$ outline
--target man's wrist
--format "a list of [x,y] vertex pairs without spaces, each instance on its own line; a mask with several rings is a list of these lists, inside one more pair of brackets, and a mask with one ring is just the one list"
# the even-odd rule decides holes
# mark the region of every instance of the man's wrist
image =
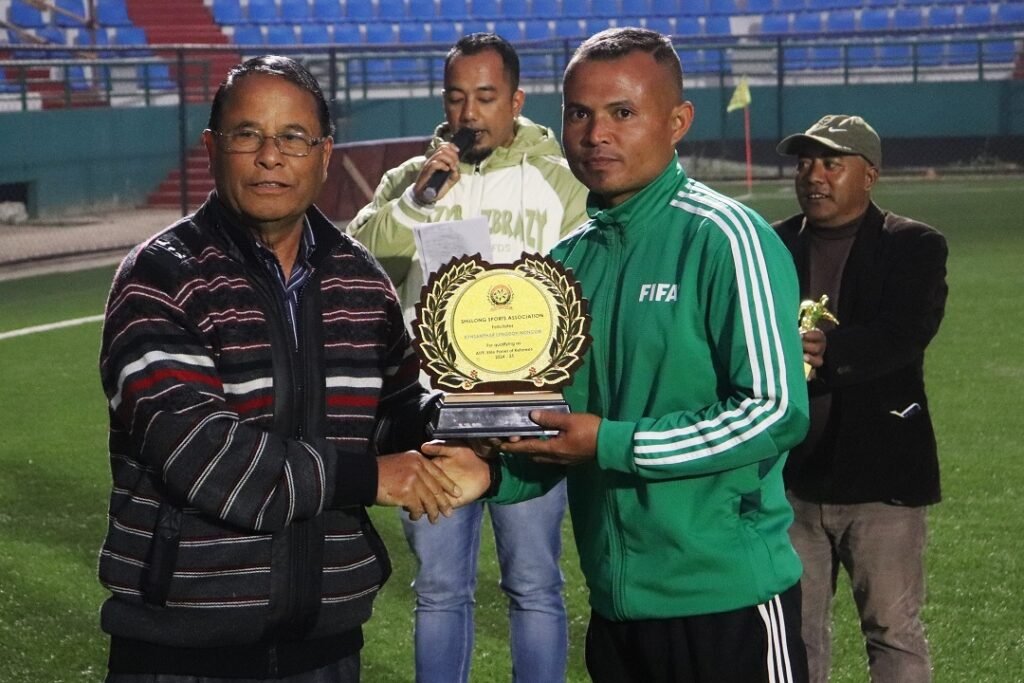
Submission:
[[502,468],[500,456],[486,459],[489,468],[490,482],[488,487],[482,495],[482,498],[491,498],[497,495],[500,488],[502,477]]

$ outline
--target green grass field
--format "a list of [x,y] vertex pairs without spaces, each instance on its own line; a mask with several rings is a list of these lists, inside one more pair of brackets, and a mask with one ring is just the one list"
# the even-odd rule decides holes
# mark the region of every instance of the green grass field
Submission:
[[[928,605],[925,614],[938,683],[1024,681],[1024,553],[1017,545],[1024,530],[1024,447],[1020,433],[1024,376],[1021,341],[1024,324],[1024,185],[1018,177],[961,181],[882,181],[875,198],[884,206],[932,223],[948,236],[950,297],[945,322],[927,358],[927,381],[940,443],[945,501],[931,511]],[[109,478],[105,442],[105,407],[96,371],[99,323],[0,340],[0,620],[0,682],[19,683],[102,680],[105,669],[105,638],[98,628],[98,606],[105,597],[95,578],[96,558],[104,530]],[[412,562],[393,509],[376,509],[373,514],[395,558],[395,575],[382,593],[367,632],[363,677],[368,683],[412,681]],[[112,267],[0,283],[0,332],[101,313]],[[473,681],[510,681],[504,600],[498,588],[493,544],[484,541],[479,581],[477,639]],[[834,682],[866,682],[866,663],[845,583],[837,601]],[[568,528],[564,563],[571,623],[570,681],[586,681],[581,647],[588,614],[587,598]],[[796,210],[790,186],[765,184],[747,201],[771,220]],[[739,196],[745,189],[735,184],[725,188]]]

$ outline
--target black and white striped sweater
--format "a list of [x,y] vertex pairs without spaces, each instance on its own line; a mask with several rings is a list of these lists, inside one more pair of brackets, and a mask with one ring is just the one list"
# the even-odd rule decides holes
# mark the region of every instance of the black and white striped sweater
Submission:
[[386,418],[406,432],[408,444],[421,443],[426,402],[393,287],[366,249],[340,232],[313,207],[307,214],[316,236],[311,276],[300,297],[298,349],[290,332],[272,279],[255,254],[253,238],[237,226],[214,194],[202,208],[135,249],[120,266],[107,303],[100,366],[110,414],[109,443],[113,481],[108,530],[100,558],[100,580],[112,594],[102,607],[102,627],[113,636],[111,664],[113,670],[164,669],[187,654],[201,661],[195,675],[288,673],[291,658],[300,669],[335,660],[361,645],[360,625],[370,616],[372,600],[391,570],[385,549],[364,510],[376,497],[375,428]]

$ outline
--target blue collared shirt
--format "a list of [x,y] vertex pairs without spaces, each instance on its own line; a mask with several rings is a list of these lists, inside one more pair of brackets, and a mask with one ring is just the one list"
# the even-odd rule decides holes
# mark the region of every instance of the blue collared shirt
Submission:
[[303,229],[297,255],[290,274],[286,280],[282,266],[272,251],[257,240],[257,252],[261,257],[266,267],[274,275],[274,280],[279,286],[278,293],[282,298],[296,347],[298,347],[298,333],[297,324],[299,298],[303,287],[313,271],[309,261],[316,245],[314,234],[308,219],[303,220]]

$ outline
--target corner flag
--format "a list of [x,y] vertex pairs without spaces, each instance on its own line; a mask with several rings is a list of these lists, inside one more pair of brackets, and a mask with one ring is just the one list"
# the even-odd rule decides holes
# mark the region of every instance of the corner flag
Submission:
[[751,96],[747,76],[742,76],[727,106],[727,112],[731,112],[735,110],[749,107],[751,103]]

